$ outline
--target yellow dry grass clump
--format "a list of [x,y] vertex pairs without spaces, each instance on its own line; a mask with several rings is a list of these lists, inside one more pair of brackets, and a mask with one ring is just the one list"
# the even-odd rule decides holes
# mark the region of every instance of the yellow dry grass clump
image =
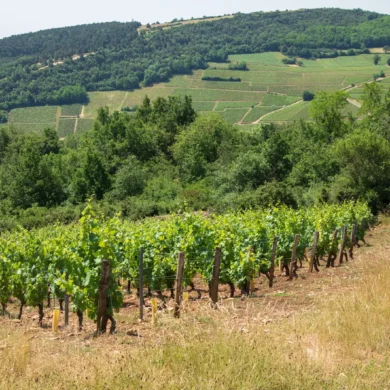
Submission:
[[390,228],[384,223],[368,239],[371,245],[357,251],[355,260],[349,263],[342,276],[332,276],[327,290],[316,294],[313,304],[294,311],[258,302],[262,298],[248,299],[244,302],[246,309],[238,311],[236,300],[226,300],[217,311],[202,302],[191,302],[187,312],[178,320],[173,318],[171,313],[160,312],[157,325],[153,326],[148,318],[145,324],[138,324],[134,315],[131,319],[120,314],[117,321],[137,328],[130,336],[125,333],[109,336],[79,338],[70,334],[55,335],[46,330],[20,325],[6,319],[0,323],[0,389],[11,389],[200,389],[387,389],[390,384],[390,298],[388,250],[390,246]]

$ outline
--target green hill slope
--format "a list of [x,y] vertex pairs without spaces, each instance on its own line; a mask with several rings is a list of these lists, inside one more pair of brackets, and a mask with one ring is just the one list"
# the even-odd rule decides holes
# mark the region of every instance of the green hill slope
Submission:
[[[86,100],[85,92],[122,90],[127,91],[160,82],[167,82],[173,75],[189,75],[193,70],[206,68],[208,62],[225,62],[229,55],[240,54],[245,56],[249,54],[279,51],[286,55],[307,58],[337,57],[339,50],[353,49],[358,50],[368,47],[382,47],[390,43],[390,16],[360,10],[324,9],[307,10],[263,13],[237,14],[232,17],[197,23],[180,25],[176,28],[165,28],[161,26],[148,29],[140,29],[140,23],[109,23],[70,27],[10,37],[0,40],[0,109],[7,110],[19,107],[39,105],[80,103]],[[261,85],[261,78],[256,78],[254,85]],[[270,65],[275,65],[276,59],[271,59]],[[63,90],[70,85],[73,89]]]
[[[328,91],[346,89],[350,94],[352,99],[359,100],[362,89],[361,83],[373,80],[373,74],[383,71],[386,75],[389,69],[386,63],[390,55],[383,54],[379,65],[373,65],[373,55],[364,55],[312,60],[301,59],[304,64],[300,67],[284,65],[281,60],[286,57],[276,51],[268,53],[229,56],[230,63],[246,61],[248,71],[236,71],[227,69],[229,64],[219,64],[211,63],[208,69],[196,71],[191,75],[175,76],[167,83],[160,83],[153,86],[130,91],[91,92],[89,96],[90,102],[84,106],[78,105],[62,106],[56,111],[55,107],[36,107],[15,109],[10,112],[9,121],[18,131],[42,132],[45,127],[55,127],[61,137],[86,130],[92,127],[99,107],[108,106],[111,112],[140,105],[146,95],[153,100],[158,97],[188,95],[192,97],[195,110],[201,115],[208,112],[218,112],[227,122],[243,125],[250,125],[273,122],[289,122],[299,119],[309,119],[309,102],[301,102],[304,89],[314,93],[320,90]],[[206,81],[201,80],[206,76],[223,78],[240,77],[242,82]],[[355,101],[355,105],[350,103],[346,112],[356,113],[359,103]],[[389,79],[383,79],[381,84],[384,91],[388,90]]]

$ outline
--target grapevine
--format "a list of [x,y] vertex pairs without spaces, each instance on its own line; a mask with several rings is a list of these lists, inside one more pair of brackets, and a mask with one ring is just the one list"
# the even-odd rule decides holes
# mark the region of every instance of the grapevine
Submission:
[[[21,305],[20,318],[24,304],[39,307],[40,322],[43,317],[43,303],[49,288],[54,295],[62,299],[65,293],[71,296],[73,309],[78,313],[81,327],[83,313],[87,311],[90,318],[96,321],[100,274],[103,259],[110,262],[107,314],[114,325],[113,314],[122,307],[122,290],[118,283],[119,278],[129,279],[138,289],[139,267],[139,254],[142,247],[144,255],[144,281],[150,291],[155,291],[163,298],[161,291],[169,288],[173,296],[178,254],[185,253],[184,281],[186,285],[194,287],[192,281],[195,275],[200,275],[207,284],[211,282],[213,271],[213,259],[216,247],[220,247],[222,252],[220,275],[220,283],[230,284],[232,293],[236,285],[245,293],[249,292],[250,281],[260,272],[268,275],[271,265],[271,250],[274,237],[278,236],[276,263],[288,270],[294,236],[299,233],[300,239],[296,257],[302,261],[310,250],[315,230],[320,232],[316,253],[319,258],[336,251],[341,239],[341,229],[346,226],[351,230],[353,224],[357,224],[357,240],[364,240],[364,231],[372,217],[367,205],[363,203],[345,203],[338,205],[325,205],[295,210],[284,206],[263,210],[252,210],[221,215],[204,215],[200,213],[187,213],[135,222],[122,220],[118,217],[108,219],[96,214],[91,205],[85,209],[79,223],[67,226],[59,225],[31,231],[21,230],[3,233],[0,237],[0,302],[4,310],[11,296],[19,300]],[[333,240],[335,230],[339,231],[337,239]]]

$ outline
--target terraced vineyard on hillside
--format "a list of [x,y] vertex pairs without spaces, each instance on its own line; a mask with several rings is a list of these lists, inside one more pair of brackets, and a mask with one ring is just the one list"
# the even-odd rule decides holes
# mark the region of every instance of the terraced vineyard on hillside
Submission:
[[[130,92],[117,91],[113,92],[90,92],[90,104],[85,107],[85,118],[94,119],[97,108],[106,104],[112,111],[141,104],[145,94],[152,100],[160,96],[181,95],[186,94],[192,96],[195,108],[200,114],[214,111],[219,112],[228,121],[242,125],[250,125],[267,122],[288,122],[300,119],[309,119],[309,103],[301,101],[304,89],[315,93],[321,90],[330,91],[344,89],[350,90],[351,98],[359,100],[362,90],[362,83],[373,80],[373,75],[382,71],[388,73],[387,59],[390,55],[383,54],[378,66],[373,65],[373,55],[347,56],[332,59],[302,60],[303,67],[284,65],[281,60],[286,57],[279,52],[241,55],[233,55],[228,58],[232,63],[246,61],[248,71],[228,70],[228,64],[210,63],[208,69],[196,71],[190,76],[174,76],[169,83],[156,84],[155,86]],[[205,77],[226,79],[239,77],[242,82],[216,81],[201,80]],[[350,103],[346,112],[356,113],[358,107]],[[389,78],[381,81],[384,91],[389,85]]]
[[[195,71],[190,75],[173,77],[170,82],[158,84],[151,87],[130,91],[89,92],[90,102],[87,106],[74,105],[58,107],[41,107],[16,109],[11,112],[9,122],[17,131],[42,132],[45,127],[55,127],[61,138],[73,133],[85,131],[92,128],[98,107],[108,106],[111,112],[126,107],[132,107],[141,104],[146,94],[152,100],[173,95],[192,95],[194,108],[200,115],[213,111],[218,112],[228,122],[251,128],[261,123],[283,123],[301,119],[308,120],[310,103],[301,101],[304,89],[314,93],[321,90],[330,91],[344,89],[349,92],[352,100],[345,111],[345,116],[349,112],[356,114],[363,88],[362,84],[373,80],[373,75],[383,71],[387,76],[389,68],[386,64],[390,54],[382,54],[379,65],[373,65],[373,54],[354,56],[344,56],[330,59],[302,60],[302,67],[282,64],[282,60],[286,56],[276,52],[258,54],[234,55],[228,57],[231,63],[246,62],[248,70],[244,71],[231,70],[226,63],[210,63],[208,69]],[[390,87],[390,79],[386,78],[379,83],[384,91]],[[241,82],[201,80],[205,78],[227,80],[231,78],[239,78]]]

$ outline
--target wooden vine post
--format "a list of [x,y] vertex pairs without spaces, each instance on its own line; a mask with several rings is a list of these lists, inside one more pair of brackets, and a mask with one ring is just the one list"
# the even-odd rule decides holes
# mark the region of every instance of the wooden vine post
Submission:
[[174,317],[179,319],[180,315],[180,308],[182,292],[182,285],[184,269],[184,264],[185,256],[183,252],[179,253],[177,270],[176,285],[175,304]]
[[293,280],[294,275],[296,275],[297,265],[297,259],[296,252],[300,239],[300,235],[298,234],[296,234],[294,238],[294,242],[292,252],[291,260],[290,265],[289,280]]
[[353,256],[353,249],[356,244],[357,246],[357,225],[355,224],[353,224],[352,227],[350,239],[350,243],[349,254],[352,260]]
[[143,320],[143,314],[144,300],[143,291],[144,287],[143,280],[143,248],[140,248],[139,263],[139,287],[138,285],[139,293],[139,306],[140,320]]
[[[347,227],[346,225],[343,229],[342,235],[342,239],[339,250],[338,259],[338,265],[341,265],[343,262],[344,252],[346,244],[347,234]],[[347,257],[346,258],[347,260]]]
[[157,324],[157,311],[158,309],[157,298],[153,298],[151,299],[152,311],[152,324],[155,325]]
[[59,309],[55,309],[53,310],[52,325],[52,332],[57,334],[58,330],[60,315],[60,311]]
[[212,278],[210,285],[210,290],[209,294],[215,308],[218,301],[218,296],[219,278],[220,274],[221,252],[221,248],[217,246],[214,259]]
[[[64,306],[65,314],[64,312],[65,323],[65,327],[68,327],[69,323],[69,295],[66,293],[65,292],[64,299]],[[68,273],[66,273],[65,278],[66,281],[68,281]]]
[[[270,289],[273,285],[273,283],[275,268],[275,260],[278,242],[278,236],[275,236],[273,241],[273,245],[271,254],[271,258],[270,260],[271,264],[269,272],[269,285]],[[259,273],[260,275],[260,271],[259,269]]]
[[328,253],[327,265],[326,266],[328,269],[330,266],[334,267],[334,261],[337,255],[337,244],[338,230],[336,229],[333,234],[332,240]]
[[100,334],[103,330],[104,324],[107,324],[107,301],[108,297],[107,294],[109,285],[110,267],[108,260],[103,260],[102,265],[102,269],[100,282],[99,287],[98,307],[97,314],[97,334]]
[[316,256],[318,243],[319,239],[319,233],[317,230],[314,234],[313,243],[313,245],[310,252],[309,265],[309,272],[312,273],[313,271],[313,269],[314,267],[316,271],[319,272]]

